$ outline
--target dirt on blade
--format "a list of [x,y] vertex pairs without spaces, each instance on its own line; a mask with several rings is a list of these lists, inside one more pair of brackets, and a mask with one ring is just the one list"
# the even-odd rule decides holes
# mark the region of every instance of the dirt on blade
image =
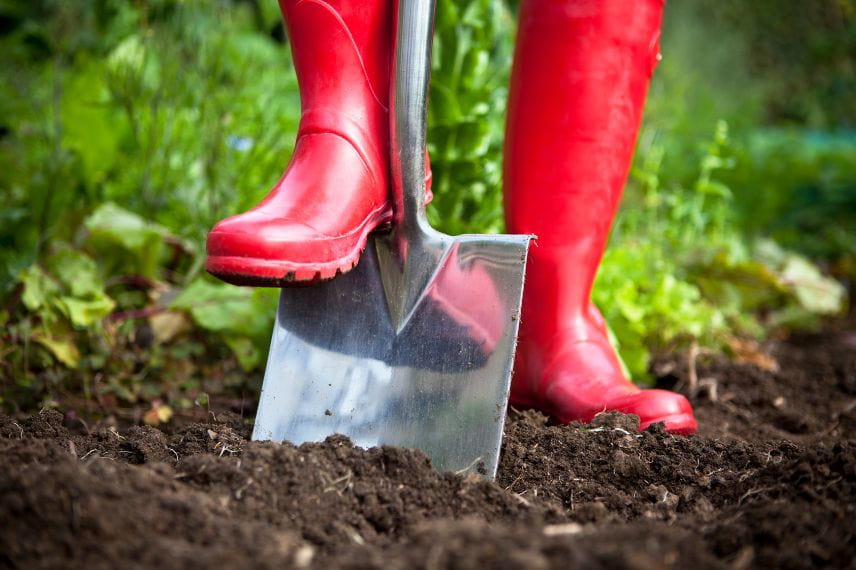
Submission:
[[421,452],[398,448],[356,449],[342,436],[303,446],[248,442],[248,423],[230,412],[217,413],[208,423],[186,425],[169,432],[147,427],[85,431],[72,415],[50,410],[24,419],[0,417],[0,568],[189,568],[216,567],[383,568],[760,568],[853,567],[856,549],[856,332],[845,328],[820,336],[804,336],[773,347],[778,372],[712,358],[658,363],[663,382],[692,396],[701,427],[700,435],[688,438],[669,436],[658,425],[638,435],[636,418],[607,412],[590,425],[554,426],[535,411],[510,414],[498,479],[491,484],[477,478],[434,472]]

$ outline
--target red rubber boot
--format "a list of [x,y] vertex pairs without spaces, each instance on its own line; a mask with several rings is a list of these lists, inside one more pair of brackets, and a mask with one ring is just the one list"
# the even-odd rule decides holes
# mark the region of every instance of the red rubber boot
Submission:
[[642,428],[663,421],[670,432],[692,434],[698,429],[689,403],[683,396],[664,390],[640,390],[625,377],[608,339],[603,319],[590,301],[591,289],[629,169],[650,76],[656,64],[663,0],[604,0],[596,1],[522,0],[517,45],[511,85],[505,154],[506,216],[510,232],[535,234],[538,239],[530,251],[511,400],[512,404],[537,408],[564,422],[589,421],[599,412],[613,410],[639,415]]
[[206,270],[223,280],[240,285],[280,286],[328,279],[355,266],[370,232],[391,220],[393,207],[389,198],[388,166],[389,124],[388,100],[392,33],[392,4],[390,0],[280,0],[301,92],[302,115],[295,149],[287,170],[267,197],[250,211],[219,222],[208,235]]

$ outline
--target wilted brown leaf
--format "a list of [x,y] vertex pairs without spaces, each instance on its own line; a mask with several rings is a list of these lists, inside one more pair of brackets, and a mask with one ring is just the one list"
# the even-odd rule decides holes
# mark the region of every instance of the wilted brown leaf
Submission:
[[728,344],[734,356],[734,360],[739,363],[744,363],[753,364],[767,371],[776,372],[779,370],[779,365],[775,358],[765,352],[759,343],[754,340],[747,339],[729,338]]

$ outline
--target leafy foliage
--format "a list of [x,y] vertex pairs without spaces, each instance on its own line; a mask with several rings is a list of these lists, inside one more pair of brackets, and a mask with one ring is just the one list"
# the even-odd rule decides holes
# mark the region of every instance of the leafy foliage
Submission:
[[501,161],[504,126],[504,113],[513,47],[511,40],[513,25],[511,14],[501,0],[439,0],[437,8],[430,97],[429,144],[435,200],[429,211],[430,222],[436,227],[453,235],[465,233],[498,232],[502,227]]
[[627,197],[599,273],[594,296],[618,340],[621,354],[634,379],[646,380],[651,354],[681,347],[693,342],[724,349],[732,335],[757,336],[773,326],[815,326],[820,315],[837,314],[846,304],[846,293],[841,283],[821,275],[815,266],[799,255],[784,250],[768,239],[749,246],[735,223],[734,193],[719,178],[736,167],[725,123],[720,121],[699,162],[697,179],[689,189],[678,185],[663,187],[660,176],[661,158],[665,150],[654,142],[641,165],[633,171],[634,192]]
[[[273,322],[275,291],[232,287],[201,276],[183,287],[160,279],[171,265],[179,266],[194,253],[180,247],[182,242],[165,229],[107,202],[83,222],[88,231],[77,248],[60,242],[52,243],[44,260],[20,272],[17,291],[21,298],[7,332],[13,344],[19,347],[4,358],[5,372],[14,377],[22,397],[77,386],[98,401],[108,396],[130,403],[155,398],[172,388],[181,391],[202,389],[209,371],[204,366],[197,375],[189,374],[187,357],[207,352],[222,357],[229,352],[243,371],[258,369],[264,357],[259,347],[267,342]],[[228,384],[245,383],[236,366],[227,366],[213,376]],[[173,244],[172,261],[167,258],[165,244]],[[97,382],[99,376],[108,378],[104,385]],[[191,405],[186,397],[183,406]]]
[[742,167],[729,173],[725,178],[730,186],[753,189],[739,196],[737,204],[741,227],[754,234],[767,233],[783,245],[830,264],[833,271],[852,280],[856,277],[856,242],[853,238],[856,233],[856,133],[847,131],[827,133],[810,131],[759,129],[743,141],[735,152]]
[[[288,49],[259,29],[272,29],[280,16],[253,3],[156,1],[131,3],[109,0],[12,2],[0,5],[9,33],[0,39],[4,57],[0,104],[0,183],[6,203],[0,214],[0,294],[6,297],[4,345],[0,397],[20,406],[63,390],[84,393],[102,403],[106,397],[131,402],[204,387],[213,392],[254,381],[239,372],[258,368],[265,352],[275,304],[271,292],[234,289],[202,278],[201,241],[213,221],[248,206],[261,197],[287,161],[299,117],[299,100]],[[205,359],[224,360],[226,364],[211,366]],[[191,364],[187,357],[209,355]]]
[[724,0],[716,3],[699,3],[694,7],[702,18],[707,18],[722,27],[737,31],[747,48],[745,56],[746,67],[763,81],[764,119],[784,124],[795,124],[827,129],[844,126],[852,128],[856,125],[856,107],[852,102],[856,97],[856,74],[854,68],[856,44],[856,3],[852,0],[819,0],[803,3],[791,3],[772,0],[758,0],[750,4],[739,0]]
[[[81,220],[100,204],[112,200],[198,244],[214,221],[256,203],[287,162],[299,118],[299,98],[288,49],[256,30],[256,15],[246,3],[168,1],[133,3],[89,0],[78,2],[13,2],[7,9],[16,23],[14,32],[0,40],[5,56],[0,118],[5,134],[0,141],[0,185],[9,198],[0,223],[0,266],[7,288],[19,270],[40,258],[50,240],[72,241]],[[156,268],[150,263],[143,273],[149,274]]]

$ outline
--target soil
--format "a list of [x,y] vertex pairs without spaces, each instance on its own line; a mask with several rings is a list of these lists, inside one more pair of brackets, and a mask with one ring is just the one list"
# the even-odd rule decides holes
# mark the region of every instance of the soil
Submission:
[[778,372],[710,356],[657,363],[662,383],[691,396],[701,425],[699,435],[687,438],[668,435],[657,425],[637,435],[638,418],[612,413],[600,414],[591,425],[555,426],[535,411],[510,412],[497,481],[435,472],[420,451],[389,447],[361,451],[337,435],[323,443],[298,446],[249,442],[249,422],[228,411],[213,413],[207,422],[189,424],[162,431],[151,427],[112,428],[86,425],[73,414],[48,411],[23,419],[0,416],[0,568],[186,568],[219,567],[368,569],[441,568],[757,568],[856,567],[856,332],[845,327],[825,335],[794,338],[771,347]]

